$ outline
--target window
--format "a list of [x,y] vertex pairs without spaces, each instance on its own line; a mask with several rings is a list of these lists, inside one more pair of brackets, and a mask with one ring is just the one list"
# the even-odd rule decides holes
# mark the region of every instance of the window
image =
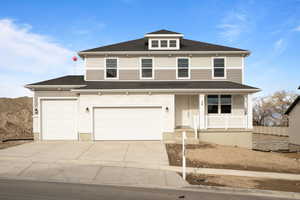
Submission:
[[227,113],[231,113],[231,95],[221,95],[221,113],[223,114]]
[[177,47],[177,41],[175,40],[169,40],[169,47]]
[[115,58],[107,58],[106,61],[106,78],[117,78],[117,77],[118,71],[117,73],[118,68],[117,70],[118,60]]
[[216,78],[224,78],[225,76],[225,59],[223,58],[214,58],[213,61],[213,76]]
[[218,112],[218,106],[219,104],[218,99],[218,95],[208,95],[207,98],[207,106],[208,106],[207,110],[208,114],[217,114]]
[[177,77],[180,78],[189,78],[189,59],[187,58],[178,58],[177,61]]
[[153,59],[149,58],[142,58],[141,61],[141,77],[144,78],[152,78],[153,76]]
[[151,43],[151,47],[158,48],[159,46],[159,41],[157,40],[152,40]]
[[161,44],[161,47],[165,48],[168,47],[168,40],[162,40],[159,42],[161,42],[160,46]]
[[208,95],[207,98],[207,113],[210,114],[230,114],[232,109],[232,104],[231,100],[232,96],[230,95]]

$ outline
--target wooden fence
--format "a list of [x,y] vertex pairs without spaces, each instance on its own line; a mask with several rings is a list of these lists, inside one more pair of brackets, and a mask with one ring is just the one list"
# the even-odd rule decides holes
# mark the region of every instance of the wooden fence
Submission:
[[280,127],[258,126],[254,126],[253,128],[253,132],[255,133],[259,133],[273,135],[284,136],[288,136],[288,127]]

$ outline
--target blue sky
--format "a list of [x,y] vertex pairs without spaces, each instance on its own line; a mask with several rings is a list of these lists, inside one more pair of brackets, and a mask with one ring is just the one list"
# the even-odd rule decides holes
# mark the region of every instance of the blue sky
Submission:
[[[152,1],[134,0],[88,1],[65,1],[15,0],[2,0],[1,4],[0,21],[0,76],[1,80],[0,87],[0,96],[14,97],[32,94],[21,86],[25,84],[56,77],[74,72],[74,65],[71,61],[71,57],[78,51],[103,45],[142,37],[145,33],[161,29],[167,29],[183,33],[185,38],[236,47],[250,50],[252,54],[246,59],[245,83],[250,85],[258,87],[264,90],[257,95],[266,95],[278,90],[283,90],[295,91],[300,84],[300,64],[299,60],[300,50],[300,0],[220,0],[194,1],[190,0],[182,1]],[[77,68],[81,67],[82,63],[78,62]]]

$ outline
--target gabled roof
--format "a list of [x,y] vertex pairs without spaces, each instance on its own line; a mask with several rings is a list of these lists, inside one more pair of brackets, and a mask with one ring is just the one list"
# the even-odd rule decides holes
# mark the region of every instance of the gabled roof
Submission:
[[219,89],[248,90],[255,91],[260,89],[253,87],[233,82],[227,81],[166,81],[106,81],[85,81],[84,76],[80,75],[70,75],[35,83],[29,84],[25,86],[28,88],[40,88],[52,86],[57,88],[65,86],[71,86],[68,88],[73,88],[73,89],[77,88],[81,90],[98,89],[108,90],[129,89],[187,89],[185,90],[194,89]]
[[[298,96],[295,100],[289,107],[286,111],[285,114],[288,115],[289,115],[289,114],[293,109],[300,101],[300,96]],[[300,88],[300,87],[298,88],[299,90]]]
[[[132,40],[124,42],[99,47],[86,50],[79,52],[80,55],[80,53],[91,52],[112,51],[152,51],[148,49],[148,41],[144,38],[139,38],[141,39]],[[182,38],[180,44],[180,50],[167,50],[170,51],[244,51],[245,53],[249,52],[247,50],[236,48],[225,46],[208,43],[192,40]],[[158,51],[160,50],[156,50],[154,51]]]
[[182,34],[177,32],[176,32],[163,29],[160,30],[148,33],[146,34]]

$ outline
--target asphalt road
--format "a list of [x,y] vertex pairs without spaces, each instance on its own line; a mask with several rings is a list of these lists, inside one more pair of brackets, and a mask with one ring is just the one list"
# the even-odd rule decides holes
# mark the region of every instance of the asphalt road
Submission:
[[134,188],[126,187],[106,186],[78,184],[56,183],[40,182],[30,181],[8,180],[0,179],[0,199],[3,200],[95,200],[115,200],[119,199],[130,200],[152,200],[156,199],[161,200],[174,200],[178,199],[185,200],[232,200],[270,200],[274,200],[277,198],[269,197],[245,196],[238,195],[224,194],[201,192],[182,191],[159,189]]

